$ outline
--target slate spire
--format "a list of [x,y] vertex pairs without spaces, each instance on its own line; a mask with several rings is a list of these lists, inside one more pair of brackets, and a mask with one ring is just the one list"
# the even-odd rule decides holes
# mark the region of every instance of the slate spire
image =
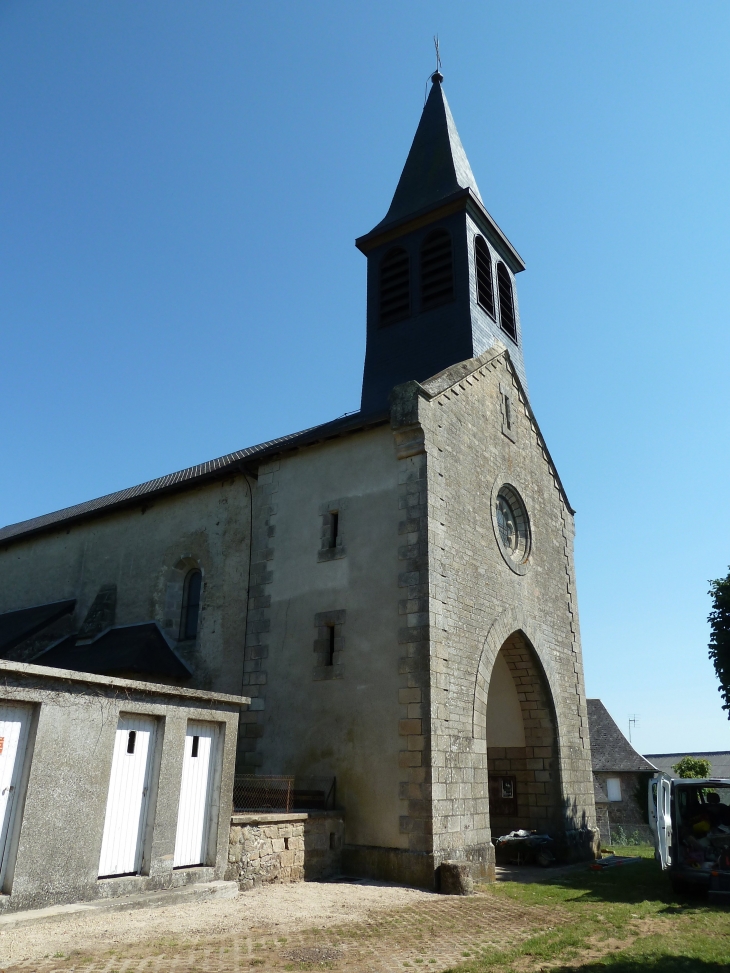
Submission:
[[456,364],[479,356],[498,341],[505,345],[522,384],[526,388],[515,275],[524,269],[524,262],[485,207],[442,88],[443,77],[438,70],[431,76],[432,85],[387,215],[375,228],[354,242],[368,260],[367,338],[360,411],[369,415],[387,409],[392,388],[410,380],[423,381]]
[[443,76],[437,71],[431,77],[432,85],[409,153],[388,212],[376,230],[422,209],[428,208],[461,189],[469,188],[481,202],[479,190],[461,141],[442,86]]

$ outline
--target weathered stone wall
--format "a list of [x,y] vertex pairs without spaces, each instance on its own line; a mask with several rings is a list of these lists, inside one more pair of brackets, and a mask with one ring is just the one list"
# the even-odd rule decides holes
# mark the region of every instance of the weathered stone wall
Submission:
[[[428,522],[427,555],[419,548],[421,560],[427,556],[428,601],[408,622],[421,642],[430,643],[430,708],[423,746],[430,751],[434,866],[441,860],[467,858],[487,874],[493,857],[489,816],[486,717],[488,687],[494,660],[507,639],[519,631],[533,651],[554,706],[557,741],[554,774],[559,792],[560,826],[567,831],[595,824],[595,813],[573,562],[573,517],[504,349],[496,348],[479,359],[456,366],[420,387],[413,383],[396,389],[393,416],[396,435],[422,440],[421,461],[426,467]],[[503,483],[511,483],[523,497],[530,519],[532,542],[530,558],[522,571],[514,571],[501,553],[492,517],[492,492]],[[510,397],[512,428],[505,431],[504,394]],[[414,818],[423,808],[413,801]],[[418,486],[419,503],[425,490]]]
[[[61,635],[78,631],[101,587],[115,586],[116,593],[114,617],[107,620],[109,625],[128,625],[156,620],[195,675],[187,685],[223,692],[241,692],[246,621],[251,505],[247,479],[240,475],[136,504],[0,545],[0,613],[68,599],[77,599],[73,614],[18,649],[18,661],[27,661]],[[190,569],[199,567],[204,577],[197,639],[180,642],[184,578]]]
[[[612,833],[620,825],[629,836],[638,831],[641,838],[649,843],[653,842],[652,832],[646,820],[645,793],[645,781],[649,774],[625,772],[596,772],[595,774],[605,793],[607,778],[618,778],[621,782],[622,801],[610,801],[602,806],[607,817]],[[602,840],[605,845],[611,840],[610,833],[602,834]],[[641,784],[641,790],[641,801],[636,797]]]
[[[399,684],[406,685],[405,676],[399,679],[398,604],[404,593],[397,580],[404,567],[398,552],[405,539],[399,533],[399,467],[391,429],[385,421],[376,427],[286,454],[262,468],[254,494],[254,550],[250,601],[246,692],[255,696],[247,720],[257,717],[257,724],[246,723],[246,762],[259,773],[337,779],[337,804],[346,809],[345,844],[371,848],[408,849],[408,835],[398,828],[408,798],[399,790],[404,779],[399,752],[419,743],[418,734],[400,735],[409,727],[398,725],[405,708],[398,700]],[[321,560],[324,509],[339,511],[339,556]],[[333,665],[326,666],[328,625],[334,630]]]
[[316,880],[340,873],[344,826],[343,815],[337,812],[314,812],[301,813],[238,814],[231,817],[231,824],[226,879],[237,881],[242,891],[269,883],[286,883],[304,880]]
[[429,719],[431,692],[429,625],[429,594],[427,468],[421,429],[407,427],[394,433],[399,469],[399,488],[398,503],[400,512],[398,557],[400,561],[398,615],[399,685],[398,696],[402,714],[397,727],[401,738],[399,761],[401,773],[400,795],[407,803],[399,819],[400,830],[407,838],[412,859],[405,874],[410,881],[428,886],[435,872],[432,856],[432,806],[431,741]]
[[605,848],[610,842],[610,822],[606,804],[596,802],[596,824],[600,833],[601,845]]

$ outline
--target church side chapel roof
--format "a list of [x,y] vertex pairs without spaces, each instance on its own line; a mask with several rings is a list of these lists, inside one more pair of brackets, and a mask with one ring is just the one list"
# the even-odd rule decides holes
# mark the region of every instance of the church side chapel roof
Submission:
[[7,612],[0,614],[0,654],[10,650],[23,641],[37,634],[57,620],[73,611],[76,603],[75,599],[61,601]]
[[111,675],[119,672],[151,675],[181,680],[189,680],[193,673],[174,651],[155,622],[123,626],[108,629],[89,642],[77,643],[78,635],[69,636],[51,646],[33,660],[33,664],[103,675]]
[[593,772],[656,772],[656,767],[637,752],[626,738],[610,715],[600,699],[588,699],[587,703]]

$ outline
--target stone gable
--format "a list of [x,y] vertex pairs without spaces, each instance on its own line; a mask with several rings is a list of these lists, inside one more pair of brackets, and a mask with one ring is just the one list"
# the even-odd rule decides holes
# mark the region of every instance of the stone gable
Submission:
[[[549,779],[533,782],[535,803],[552,790],[558,795],[547,809],[545,823],[575,830],[595,823],[586,704],[574,579],[572,512],[506,351],[498,348],[420,385],[411,383],[396,390],[393,410],[396,439],[421,442],[419,504],[425,492],[428,550],[419,549],[419,582],[428,584],[428,599],[418,590],[419,623],[411,627],[429,647],[430,714],[423,735],[424,750],[429,753],[434,858],[488,859],[491,838],[489,815],[486,704],[490,676],[496,655],[509,637],[521,632],[549,689],[549,703],[527,698],[524,702],[541,706],[535,719],[555,726],[556,740],[549,769],[538,768]],[[530,521],[531,549],[523,574],[510,569],[499,549],[492,510],[494,488],[511,483],[524,499]],[[508,389],[513,402],[514,437],[504,435],[501,398]],[[414,821],[422,805],[413,803]],[[533,754],[525,760],[545,761]]]

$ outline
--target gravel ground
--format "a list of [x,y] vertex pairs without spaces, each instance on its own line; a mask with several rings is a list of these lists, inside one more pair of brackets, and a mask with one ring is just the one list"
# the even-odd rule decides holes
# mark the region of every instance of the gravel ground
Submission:
[[332,925],[361,921],[375,914],[423,904],[439,899],[433,893],[376,882],[303,882],[287,885],[271,885],[239,894],[238,898],[193,902],[180,905],[120,912],[78,913],[50,918],[27,925],[0,931],[0,969],[74,951],[90,952],[174,937],[177,941],[228,935],[245,937],[258,933],[279,935],[305,928],[324,928]]

